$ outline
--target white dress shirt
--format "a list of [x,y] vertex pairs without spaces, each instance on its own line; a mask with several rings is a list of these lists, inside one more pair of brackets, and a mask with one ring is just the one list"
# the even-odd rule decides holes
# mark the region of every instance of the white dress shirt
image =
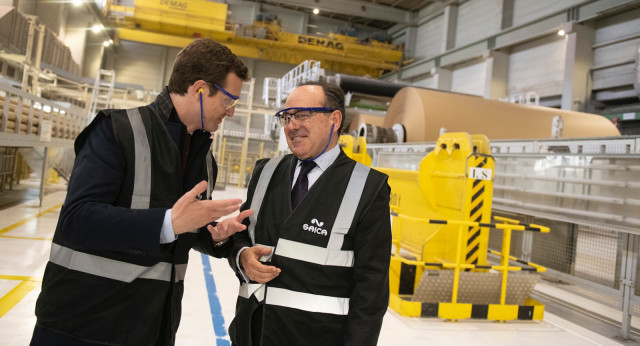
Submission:
[[[331,149],[318,157],[314,160],[317,165],[307,174],[308,180],[308,188],[310,188],[320,176],[337,158],[340,152],[339,146],[337,145]],[[300,171],[301,165],[303,161],[299,160],[298,159],[297,164],[292,181],[292,187],[294,186]]]
[[[307,174],[308,182],[308,189],[312,186],[326,169],[335,161],[340,153],[339,145],[336,146],[324,153],[314,160],[317,165]],[[243,247],[245,248],[241,248],[236,256],[236,264],[240,272],[247,283],[250,281],[246,274],[245,275],[244,269],[240,267],[240,254],[248,247]],[[301,168],[302,161],[298,159],[296,167],[292,181],[292,187],[294,185]]]

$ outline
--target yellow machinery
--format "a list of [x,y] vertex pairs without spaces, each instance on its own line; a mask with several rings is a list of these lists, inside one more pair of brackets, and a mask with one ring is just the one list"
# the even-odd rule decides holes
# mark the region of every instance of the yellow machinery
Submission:
[[320,37],[282,32],[277,24],[264,21],[256,21],[250,29],[263,29],[266,35],[249,35],[239,27],[228,27],[226,22],[227,8],[226,4],[201,0],[177,1],[136,0],[134,8],[109,4],[106,8],[106,17],[112,20],[112,25],[117,27],[119,39],[135,41],[167,46],[184,47],[197,37],[207,37],[223,43],[239,56],[296,64],[311,59],[320,61],[323,67],[338,73],[379,77],[383,72],[397,69],[402,57],[402,51],[391,45],[374,41],[369,44],[358,43],[355,37],[332,34],[327,37]]
[[[452,320],[475,318],[498,320],[542,320],[544,306],[528,297],[539,277],[536,272],[545,271],[544,267],[510,257],[511,231],[549,232],[549,228],[537,225],[521,225],[517,221],[504,218],[491,219],[491,204],[493,189],[494,160],[490,153],[489,140],[483,135],[469,135],[465,133],[445,133],[438,138],[435,149],[420,162],[418,171],[376,167],[380,171],[388,175],[391,188],[392,229],[394,249],[390,266],[391,308],[405,316],[437,317]],[[371,159],[366,152],[366,140],[341,135],[340,144],[347,155],[359,162],[370,166]],[[501,230],[503,234],[501,252],[492,252],[500,258],[499,265],[491,265],[487,259],[489,230]],[[521,265],[510,265],[510,261],[518,261]]]

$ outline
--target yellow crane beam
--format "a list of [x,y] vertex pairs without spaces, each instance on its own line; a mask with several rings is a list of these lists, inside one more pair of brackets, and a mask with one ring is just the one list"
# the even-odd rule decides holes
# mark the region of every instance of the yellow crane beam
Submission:
[[[339,35],[330,35],[326,38],[307,35],[280,32],[279,28],[266,38],[260,38],[238,35],[225,29],[227,5],[205,1],[190,1],[186,2],[168,1],[137,0],[132,16],[128,16],[123,20],[117,20],[113,23],[117,28],[117,39],[134,41],[166,46],[184,47],[197,37],[209,37],[229,47],[236,55],[249,58],[297,64],[310,59],[320,61],[323,67],[334,72],[356,75],[380,76],[383,72],[397,69],[402,57],[402,52],[385,44],[373,42],[369,45],[358,43],[355,38]],[[130,9],[111,6],[110,10],[122,13],[131,13]]]

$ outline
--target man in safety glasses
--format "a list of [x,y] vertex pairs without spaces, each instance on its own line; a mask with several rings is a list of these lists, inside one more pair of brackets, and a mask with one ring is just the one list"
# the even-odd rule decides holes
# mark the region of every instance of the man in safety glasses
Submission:
[[189,252],[192,248],[215,257],[227,257],[231,246],[227,240],[230,235],[245,228],[240,221],[251,214],[250,210],[216,224],[215,220],[237,210],[242,200],[208,200],[216,178],[217,167],[210,150],[211,136],[225,116],[232,116],[248,71],[242,62],[226,47],[209,39],[200,39],[191,43],[177,55],[168,84],[150,105],[131,109],[102,110],[75,141],[76,158],[65,202],[60,215],[36,308],[37,321],[31,345],[173,345],[181,314],[181,302]]
[[232,343],[239,346],[258,345],[376,345],[389,297],[388,274],[391,243],[389,208],[390,188],[387,183],[387,176],[348,158],[337,145],[345,111],[343,91],[337,85],[322,83],[307,83],[296,88],[288,98],[284,109],[275,114],[282,126],[292,155],[258,161],[249,185],[247,200],[240,210],[252,209],[255,213],[244,221],[248,229],[234,235],[234,249],[229,259],[241,282],[235,317],[229,329]]

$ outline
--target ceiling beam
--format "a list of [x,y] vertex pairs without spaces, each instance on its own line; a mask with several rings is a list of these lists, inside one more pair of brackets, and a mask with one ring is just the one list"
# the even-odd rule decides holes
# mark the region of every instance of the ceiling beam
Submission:
[[410,11],[400,9],[374,3],[361,1],[327,0],[289,0],[287,1],[269,1],[272,3],[302,7],[310,9],[318,8],[321,12],[333,12],[345,15],[404,24],[408,24],[410,20]]

